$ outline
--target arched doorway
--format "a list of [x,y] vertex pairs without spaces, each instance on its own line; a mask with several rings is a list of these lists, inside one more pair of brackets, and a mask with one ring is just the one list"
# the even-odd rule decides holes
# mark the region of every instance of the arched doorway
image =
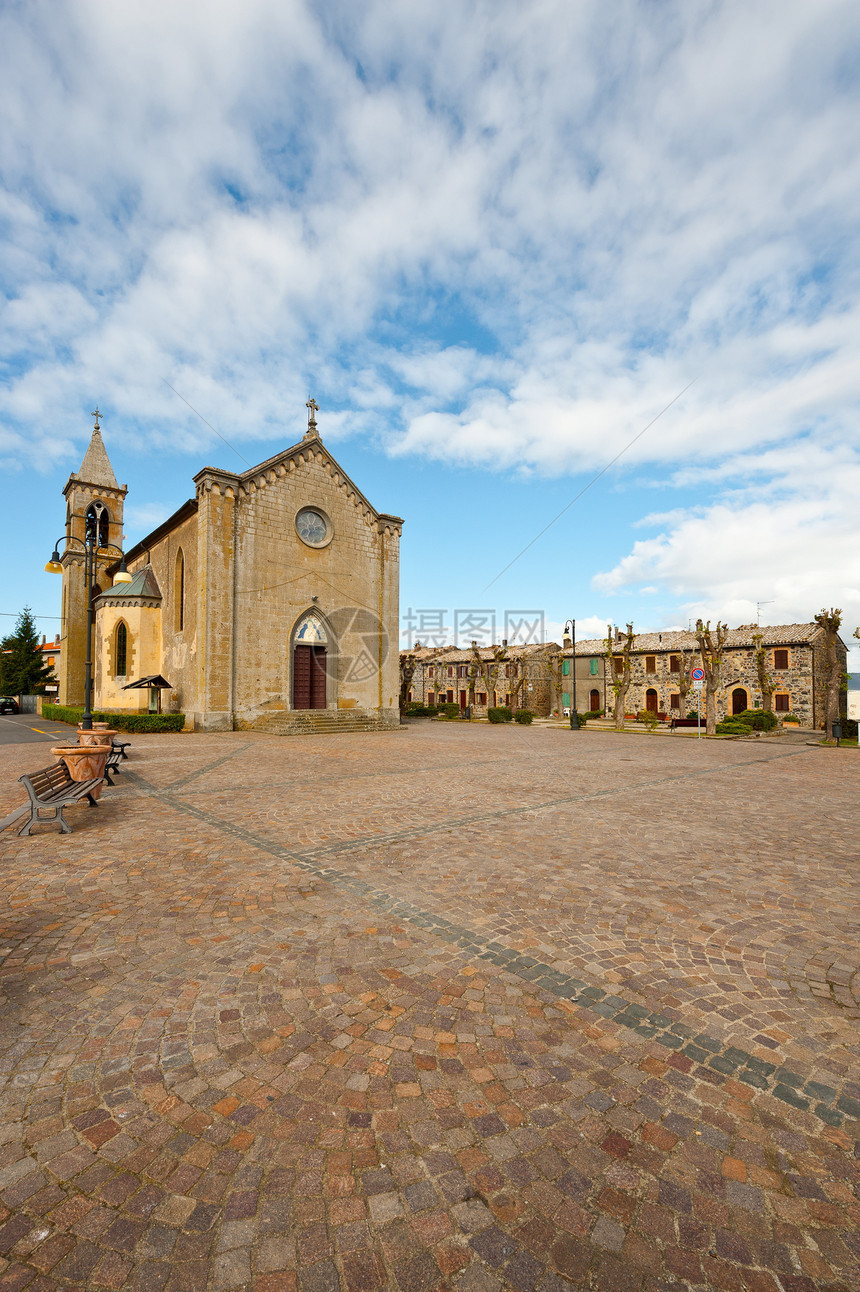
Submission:
[[600,708],[600,692],[596,689],[592,689],[590,693],[590,712],[597,712]]
[[323,709],[327,707],[327,657],[328,635],[322,620],[311,612],[301,620],[294,634],[292,656],[292,703],[294,709]]
[[651,713],[658,713],[658,696],[657,691],[653,688],[649,688],[646,692],[645,700],[646,710]]
[[733,715],[739,714],[745,712],[748,707],[747,694],[745,689],[738,687],[733,690],[731,701],[732,706],[731,711]]

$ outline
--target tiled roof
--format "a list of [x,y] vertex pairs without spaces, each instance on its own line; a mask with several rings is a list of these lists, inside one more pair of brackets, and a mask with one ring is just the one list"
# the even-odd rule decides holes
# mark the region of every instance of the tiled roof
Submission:
[[[422,648],[417,651],[402,650],[400,655],[414,654],[419,663],[453,664],[474,662],[474,655],[471,649],[462,649],[452,646],[437,648]],[[533,643],[522,645],[512,645],[505,648],[506,656],[499,662],[511,661],[538,656],[546,652],[557,652],[559,648],[557,643]],[[480,659],[492,662],[494,657],[492,647],[479,648]]]
[[[726,641],[726,648],[752,648],[754,634],[761,633],[762,644],[766,646],[799,645],[813,642],[821,631],[819,624],[811,623],[768,626],[743,625],[729,631]],[[695,632],[683,630],[668,630],[661,633],[634,634],[633,653],[655,653],[699,649]],[[591,639],[576,643],[576,655],[592,656],[605,653],[605,641],[601,639]],[[571,654],[569,648],[564,654]]]

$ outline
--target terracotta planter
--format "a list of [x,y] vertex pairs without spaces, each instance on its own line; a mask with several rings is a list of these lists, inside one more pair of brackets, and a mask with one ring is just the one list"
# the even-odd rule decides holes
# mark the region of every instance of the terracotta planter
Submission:
[[[59,746],[51,749],[51,753],[66,764],[72,780],[80,782],[96,778],[103,778],[106,761],[111,751],[110,743],[95,745],[91,744]],[[103,788],[103,783],[92,790],[93,797],[99,799]]]
[[93,729],[88,731],[78,728],[78,741],[80,746],[95,746],[110,743],[117,734],[118,730],[110,729],[107,724],[94,725]]

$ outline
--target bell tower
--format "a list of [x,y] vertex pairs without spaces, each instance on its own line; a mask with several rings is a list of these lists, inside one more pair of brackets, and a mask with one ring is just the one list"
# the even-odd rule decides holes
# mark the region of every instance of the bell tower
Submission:
[[[62,568],[61,647],[59,673],[59,704],[83,704],[85,679],[87,600],[85,568],[85,540],[88,522],[92,533],[96,523],[93,513],[88,511],[94,503],[101,503],[105,509],[98,527],[97,543],[101,546],[108,545],[121,550],[123,534],[123,509],[128,486],[118,484],[102,439],[98,407],[91,439],[78,473],[71,473],[63,491],[66,501],[66,546],[61,558]],[[116,550],[113,555],[106,553],[97,557],[94,596],[106,590],[110,581],[106,571],[118,559]]]

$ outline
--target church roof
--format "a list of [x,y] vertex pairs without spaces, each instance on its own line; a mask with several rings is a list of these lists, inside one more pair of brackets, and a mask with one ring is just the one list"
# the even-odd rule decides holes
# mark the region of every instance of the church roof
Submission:
[[103,604],[118,601],[126,601],[131,598],[141,599],[161,602],[162,594],[153,570],[150,565],[146,565],[133,576],[131,583],[115,585],[97,598],[99,604]]
[[119,486],[114,473],[98,427],[93,430],[91,440],[78,473],[78,479],[86,483],[98,485],[118,490]]

